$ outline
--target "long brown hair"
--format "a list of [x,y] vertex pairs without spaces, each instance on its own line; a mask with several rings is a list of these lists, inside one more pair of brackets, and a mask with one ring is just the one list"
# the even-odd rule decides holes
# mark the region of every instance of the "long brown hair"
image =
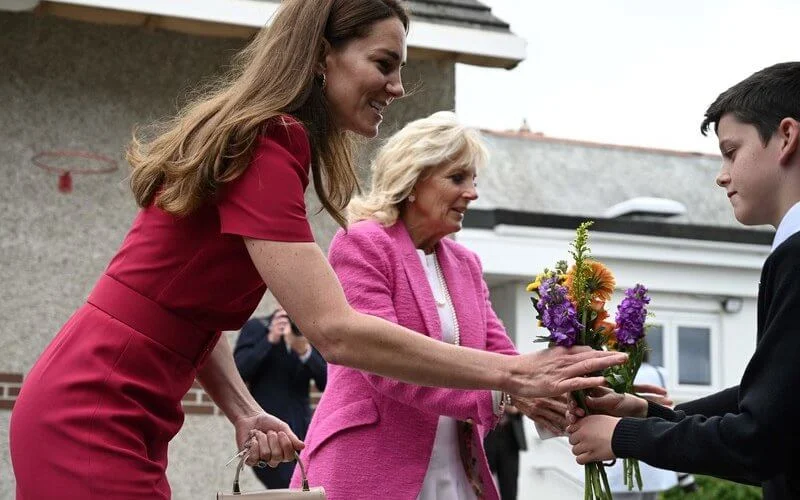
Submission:
[[187,106],[175,117],[164,124],[161,132],[148,142],[139,139],[135,133],[126,153],[132,169],[130,184],[137,202],[142,208],[154,204],[173,215],[187,215],[216,193],[218,186],[236,178],[248,167],[252,148],[266,121],[282,113],[290,113],[302,122],[308,133],[312,151],[311,167],[316,192],[324,208],[343,227],[346,223],[342,213],[359,184],[353,164],[350,134],[340,130],[333,124],[322,90],[321,81],[315,77],[315,67],[324,55],[326,43],[335,49],[354,39],[366,36],[374,23],[396,16],[408,31],[408,15],[399,0],[283,0],[270,25],[261,30],[247,46],[234,58],[233,69]]

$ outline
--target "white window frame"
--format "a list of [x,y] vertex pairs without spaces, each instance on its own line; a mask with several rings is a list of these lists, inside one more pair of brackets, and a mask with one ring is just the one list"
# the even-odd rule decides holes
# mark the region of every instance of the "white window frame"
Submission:
[[[647,323],[663,326],[663,353],[664,367],[667,372],[667,388],[673,399],[681,401],[701,397],[720,390],[722,385],[723,361],[721,339],[720,315],[717,313],[683,312],[660,310],[653,310],[655,316]],[[679,384],[679,364],[678,331],[679,327],[700,328],[708,329],[710,337],[710,385],[686,384]]]

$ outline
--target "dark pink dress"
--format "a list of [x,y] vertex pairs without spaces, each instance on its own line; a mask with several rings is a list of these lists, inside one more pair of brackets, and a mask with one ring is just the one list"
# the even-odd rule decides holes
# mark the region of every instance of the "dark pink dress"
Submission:
[[178,218],[152,207],[140,211],[122,245],[85,303],[67,322],[28,373],[10,419],[10,446],[19,500],[38,500],[48,498],[93,499],[170,498],[170,488],[166,478],[167,445],[183,424],[181,400],[193,382],[197,368],[217,342],[219,331],[239,329],[255,310],[266,289],[244,245],[243,237],[286,242],[313,242],[303,196],[308,183],[309,145],[304,128],[289,117],[274,119],[255,147],[251,164],[241,176],[221,189],[216,199],[186,217]]

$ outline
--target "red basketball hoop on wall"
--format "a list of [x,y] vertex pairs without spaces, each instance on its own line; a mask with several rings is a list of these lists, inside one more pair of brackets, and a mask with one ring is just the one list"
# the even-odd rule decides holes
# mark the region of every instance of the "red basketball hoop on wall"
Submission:
[[[115,160],[99,154],[83,151],[63,150],[61,151],[46,151],[35,154],[31,160],[34,165],[44,170],[58,175],[58,190],[62,193],[71,193],[73,184],[72,175],[90,175],[109,174],[119,169]],[[69,165],[71,159],[90,160],[82,162],[82,167],[73,167]],[[67,166],[60,166],[63,162]]]

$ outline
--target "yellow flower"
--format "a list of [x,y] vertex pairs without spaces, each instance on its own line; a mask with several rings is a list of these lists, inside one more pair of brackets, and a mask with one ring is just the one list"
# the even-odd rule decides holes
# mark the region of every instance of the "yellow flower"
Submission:
[[527,285],[526,290],[527,292],[531,292],[535,291],[540,287],[543,280],[547,277],[544,273],[539,273],[536,277],[532,282]]

